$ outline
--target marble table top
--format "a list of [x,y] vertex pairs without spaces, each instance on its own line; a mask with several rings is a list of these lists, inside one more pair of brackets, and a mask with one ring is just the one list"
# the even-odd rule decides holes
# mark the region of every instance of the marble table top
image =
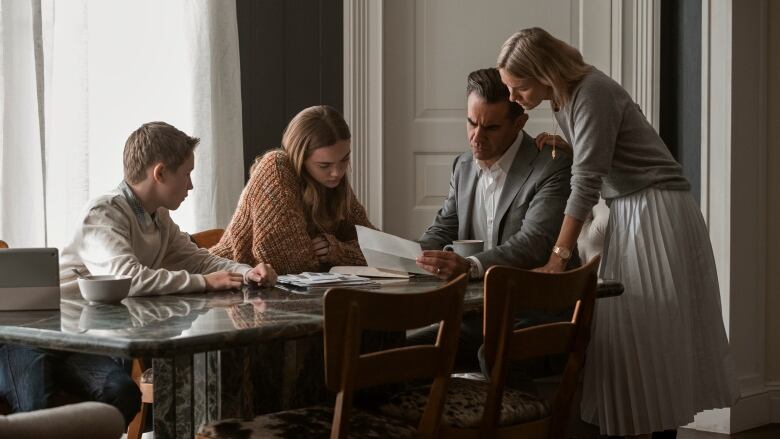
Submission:
[[[79,297],[62,298],[59,310],[43,311],[0,311],[0,341],[46,348],[129,357],[162,357],[232,348],[275,339],[293,339],[316,334],[322,330],[322,292],[305,294],[289,292],[278,288],[245,288],[241,291],[128,298],[115,305],[91,305]],[[401,281],[395,280],[384,283],[380,290],[389,293],[421,292],[439,287],[442,283],[434,278],[425,276]],[[470,282],[464,302],[464,312],[476,312],[482,308],[482,282]],[[598,296],[605,297],[620,295],[624,288],[617,282],[599,283]]]

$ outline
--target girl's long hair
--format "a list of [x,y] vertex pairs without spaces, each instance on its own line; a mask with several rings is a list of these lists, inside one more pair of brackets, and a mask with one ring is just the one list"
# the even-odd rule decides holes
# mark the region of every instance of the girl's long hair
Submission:
[[561,107],[568,102],[574,89],[584,76],[591,71],[591,66],[585,63],[581,54],[577,49],[554,37],[542,28],[528,28],[515,33],[503,44],[497,60],[497,68],[503,69],[512,76],[523,79],[532,77],[544,85],[552,88],[553,101],[556,106]]
[[347,218],[350,209],[351,193],[347,173],[336,188],[329,188],[317,182],[306,170],[304,163],[314,150],[334,144],[339,141],[351,139],[351,134],[348,126],[342,115],[333,107],[325,105],[308,107],[298,113],[287,125],[282,138],[282,148],[289,157],[300,180],[302,192],[301,197],[305,211],[311,221],[318,230],[310,230],[310,233],[335,232],[341,222]]

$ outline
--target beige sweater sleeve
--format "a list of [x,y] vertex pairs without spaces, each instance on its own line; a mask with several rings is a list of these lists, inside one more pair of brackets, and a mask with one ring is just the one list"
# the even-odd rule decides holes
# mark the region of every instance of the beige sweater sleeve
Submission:
[[[153,295],[188,292],[205,292],[205,281],[202,275],[189,273],[185,268],[171,270],[164,268],[152,268],[139,261],[138,252],[145,249],[137,248],[139,244],[133,242],[131,235],[131,216],[119,206],[108,204],[98,204],[92,208],[86,216],[74,240],[73,247],[65,250],[76,254],[86,268],[93,274],[129,275],[133,278],[130,291],[131,296]],[[164,247],[161,251],[168,251]]]
[[75,268],[81,271],[85,268],[92,274],[130,275],[132,279],[130,296],[142,296],[205,291],[206,286],[203,274],[224,270],[245,274],[251,267],[214,256],[196,247],[171,219],[166,210],[160,209],[157,213],[157,225],[145,231],[141,229],[133,211],[121,195],[115,195],[98,198],[87,210],[83,220],[77,229],[71,243],[62,250],[60,263],[65,272],[64,283],[69,282],[70,268]]

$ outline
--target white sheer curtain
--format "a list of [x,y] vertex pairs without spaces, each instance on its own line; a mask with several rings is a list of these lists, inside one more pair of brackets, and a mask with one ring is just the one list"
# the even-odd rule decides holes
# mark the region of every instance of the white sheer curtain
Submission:
[[36,41],[40,43],[39,21],[36,27],[35,18],[40,10],[40,3],[9,0],[0,0],[0,239],[7,241],[13,246],[25,246],[42,245],[45,241],[42,146],[38,91],[38,76],[36,72]]
[[[173,217],[186,231],[225,226],[231,217],[243,184],[243,166],[239,56],[235,2],[214,0],[70,0],[66,2],[44,0],[42,6],[43,76],[45,117],[45,230],[48,236],[48,245],[62,247],[70,238],[87,200],[114,188],[122,179],[122,152],[127,135],[146,121],[163,120],[202,140],[196,154],[196,167],[193,177],[195,189]],[[0,235],[14,240],[21,220],[27,225],[33,217],[43,224],[44,213],[43,204],[39,203],[20,215],[6,214],[6,195],[21,190],[24,184],[4,172],[0,217]],[[33,153],[15,141],[7,147],[5,139],[2,151],[24,150],[26,166],[33,166]],[[35,74],[19,73],[21,84],[31,81],[35,92]],[[43,245],[37,234],[36,239],[18,245]],[[0,155],[4,171],[8,160]],[[7,113],[9,102],[4,100],[3,105]],[[40,182],[42,169],[36,169]],[[40,186],[31,193],[43,192]],[[35,110],[35,93],[31,105]]]

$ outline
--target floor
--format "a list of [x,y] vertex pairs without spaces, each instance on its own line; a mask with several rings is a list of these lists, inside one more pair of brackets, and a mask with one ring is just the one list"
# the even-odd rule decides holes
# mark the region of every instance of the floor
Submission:
[[711,433],[685,429],[678,430],[678,439],[776,439],[780,438],[780,424],[771,424],[751,430],[730,435],[726,434]]

